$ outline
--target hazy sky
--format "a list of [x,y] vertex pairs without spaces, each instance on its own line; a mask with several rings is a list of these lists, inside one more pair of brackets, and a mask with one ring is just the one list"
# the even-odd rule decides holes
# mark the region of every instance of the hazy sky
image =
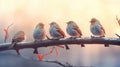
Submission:
[[49,26],[48,26],[50,22],[55,21],[62,26],[64,25],[63,29],[65,30],[66,26],[66,22],[70,20],[76,21],[76,22],[80,27],[83,32],[84,36],[92,35],[91,34],[89,30],[89,22],[92,17],[95,17],[99,19],[105,28],[106,30],[107,36],[114,36],[114,34],[115,32],[120,33],[120,31],[117,29],[119,28],[115,18],[115,17],[117,14],[119,18],[120,16],[120,8],[119,10],[120,5],[120,3],[119,5],[120,0],[0,0],[0,23],[4,25],[8,25],[12,23],[14,23],[14,26],[17,27],[18,30],[20,30],[24,29],[26,31],[32,31],[37,23],[40,22],[42,22],[46,24],[46,30],[48,30]]
[[[66,22],[72,20],[76,22],[82,30],[83,36],[88,36],[92,35],[89,30],[89,28],[90,22],[89,24],[90,19],[94,17],[100,20],[101,23],[104,27],[106,31],[106,36],[109,37],[117,37],[113,34],[116,33],[120,34],[120,27],[117,22],[116,19],[116,14],[120,19],[120,0],[0,0],[0,26],[1,24],[0,30],[3,31],[3,29],[12,23],[14,23],[14,24],[10,29],[10,36],[13,36],[14,32],[21,30],[25,31],[26,35],[26,41],[30,41],[33,40],[32,35],[32,33],[36,24],[40,23],[38,22],[43,22],[45,25],[46,31],[48,35],[49,24],[50,22],[55,21],[61,26],[64,31],[66,30]],[[88,46],[85,48],[80,49],[80,47],[78,48],[75,47],[77,46],[71,46],[71,53],[69,50],[68,54],[72,55],[69,57],[71,61],[71,63],[78,64],[81,62],[81,64],[85,65],[88,64],[94,64],[98,65],[103,62],[98,62],[99,59],[95,59],[93,60],[90,58],[94,56],[96,58],[101,58],[101,54],[105,55],[106,56],[108,61],[102,60],[100,61],[104,61],[106,65],[105,66],[111,63],[117,62],[117,60],[116,56],[109,57],[109,55],[114,55],[112,54],[114,53],[110,52],[107,54],[106,55],[107,50],[112,51],[110,50],[115,50],[116,53],[120,48],[118,47],[110,46],[112,47],[108,48],[107,49],[102,46],[97,46],[93,45],[95,46]],[[1,40],[0,42],[2,42],[4,37],[3,38],[4,33],[1,33],[0,36],[1,36]],[[77,61],[76,62],[81,55],[84,59]],[[82,52],[80,53],[76,52],[78,51]],[[107,62],[110,60],[112,60],[111,62]],[[115,66],[116,64],[112,65]],[[103,51],[104,53],[101,52]],[[104,58],[103,56],[102,58]],[[67,36],[67,33],[66,34]],[[104,64],[103,65],[104,67]]]

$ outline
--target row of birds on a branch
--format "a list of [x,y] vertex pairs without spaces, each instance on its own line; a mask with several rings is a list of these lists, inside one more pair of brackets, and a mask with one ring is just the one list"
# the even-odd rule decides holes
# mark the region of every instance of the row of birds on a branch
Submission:
[[[97,18],[92,18],[90,22],[90,30],[91,32],[94,36],[91,37],[95,38],[93,37],[95,36],[104,37],[105,37],[105,29],[104,28],[99,21],[100,20],[95,19]],[[82,32],[77,24],[73,21],[68,21],[70,22],[67,22],[66,32],[71,36],[71,38],[81,37],[82,36]],[[50,25],[49,31],[50,35],[54,38],[52,39],[58,39],[66,37],[65,33],[64,32],[59,25],[55,22],[51,22]],[[33,33],[33,37],[35,41],[33,42],[37,43],[36,42],[44,40],[47,35],[46,35],[44,27],[45,25],[42,23],[38,23],[35,28]],[[19,51],[19,49],[15,48],[17,42],[21,42],[25,39],[25,35],[24,31],[20,31],[16,33],[12,39],[12,46],[11,44],[10,48],[14,48],[17,52],[19,54],[20,54]],[[38,54],[37,46],[34,50],[34,53],[37,54]],[[65,47],[67,50],[70,49],[68,45],[66,44],[65,43]],[[110,45],[106,44],[105,43],[105,47],[107,47]],[[83,44],[80,45],[83,47],[85,47],[85,45]]]

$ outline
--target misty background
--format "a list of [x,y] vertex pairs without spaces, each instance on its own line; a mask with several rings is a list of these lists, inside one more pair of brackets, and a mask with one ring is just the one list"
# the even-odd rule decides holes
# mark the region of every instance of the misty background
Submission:
[[[32,35],[34,28],[39,22],[43,22],[45,25],[46,32],[49,37],[50,37],[49,32],[49,23],[53,21],[56,21],[66,33],[67,37],[69,37],[66,32],[66,22],[72,20],[76,22],[79,26],[82,31],[83,35],[83,37],[90,36],[92,35],[89,30],[89,28],[90,22],[89,24],[90,19],[94,17],[100,20],[101,23],[104,27],[106,31],[106,37],[111,37],[116,38],[115,33],[116,33],[120,34],[120,27],[117,22],[116,19],[116,14],[120,19],[120,0],[0,0],[0,32],[1,30],[0,37],[0,43],[3,43],[4,39],[4,34],[3,29],[5,28],[12,23],[14,24],[9,28],[9,37],[8,42],[11,42],[11,38],[17,31],[21,30],[25,31],[26,35],[26,42],[33,41],[34,41]],[[120,47],[118,46],[111,46],[107,48],[104,47],[104,45],[95,44],[91,45],[87,45],[87,43],[85,48],[81,48],[81,46],[77,45],[72,45],[70,46],[70,50],[66,50],[58,47],[56,48],[59,49],[60,53],[59,57],[57,57],[55,56],[55,52],[52,54],[45,57],[45,59],[50,60],[57,60],[63,63],[65,63],[67,62],[75,66],[84,66],[103,67],[118,67],[120,66],[119,61],[120,63]],[[33,54],[33,49],[23,49],[21,50],[20,51],[22,56],[18,56],[14,50],[4,51],[0,52],[0,67],[28,67],[26,66],[33,67],[62,67],[58,65],[53,63],[40,62],[36,61],[38,60],[36,56],[36,55]],[[39,48],[39,52],[43,53],[44,54],[48,52],[52,47],[48,47],[46,48]]]

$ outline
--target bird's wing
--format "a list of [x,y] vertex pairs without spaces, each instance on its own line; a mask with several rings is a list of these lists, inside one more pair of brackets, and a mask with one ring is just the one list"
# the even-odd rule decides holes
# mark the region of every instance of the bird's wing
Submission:
[[105,30],[101,23],[99,21],[99,24],[104,33],[105,33]]
[[104,33],[106,33],[104,28],[103,27],[102,25],[101,28],[102,29]]
[[101,23],[100,22],[96,22],[95,25],[97,24],[100,28],[101,29],[102,29],[104,34],[105,34],[105,30]]
[[82,33],[78,26],[76,25],[74,25],[74,29],[78,31],[77,32],[81,35],[82,35]]
[[57,31],[64,37],[65,37],[65,33],[63,31],[60,27],[57,27]]
[[118,24],[120,25],[120,20],[119,18]]
[[34,40],[35,39],[44,39],[45,37],[45,33],[44,29],[35,29],[33,33]]
[[25,38],[25,34],[19,32],[15,34],[13,38],[15,40],[19,42],[24,40]]

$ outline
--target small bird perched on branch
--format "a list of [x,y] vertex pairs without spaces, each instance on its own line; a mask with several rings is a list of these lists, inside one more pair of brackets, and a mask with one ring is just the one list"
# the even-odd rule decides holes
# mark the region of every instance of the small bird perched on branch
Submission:
[[[103,37],[105,37],[105,30],[101,24],[100,24],[99,20],[95,19],[97,18],[92,18],[90,22],[91,23],[90,28],[91,33],[96,36]],[[107,44],[105,44],[105,47],[109,47],[109,45]]]
[[[77,24],[73,21],[69,21],[68,23],[67,21],[67,26],[66,30],[69,35],[73,37],[72,38],[76,37],[74,38],[78,37],[81,37],[82,35],[82,33],[80,29]],[[82,47],[84,47],[84,44],[81,44]]]
[[[46,35],[44,27],[44,24],[42,23],[38,23],[35,28],[33,34],[33,38],[35,39],[35,43],[41,41],[45,39]],[[36,46],[34,52],[36,54],[38,54],[38,51]]]
[[[60,27],[56,22],[52,22],[51,24],[50,22],[50,27],[49,32],[51,36],[55,39],[63,38],[66,37],[65,33],[63,31]],[[68,45],[65,44],[66,49],[69,49]]]
[[25,40],[25,35],[24,31],[19,31],[13,36],[12,41],[12,46],[11,44],[10,48],[14,48],[16,51],[19,56],[20,54],[19,50],[16,46],[16,43],[21,42],[24,40]]

